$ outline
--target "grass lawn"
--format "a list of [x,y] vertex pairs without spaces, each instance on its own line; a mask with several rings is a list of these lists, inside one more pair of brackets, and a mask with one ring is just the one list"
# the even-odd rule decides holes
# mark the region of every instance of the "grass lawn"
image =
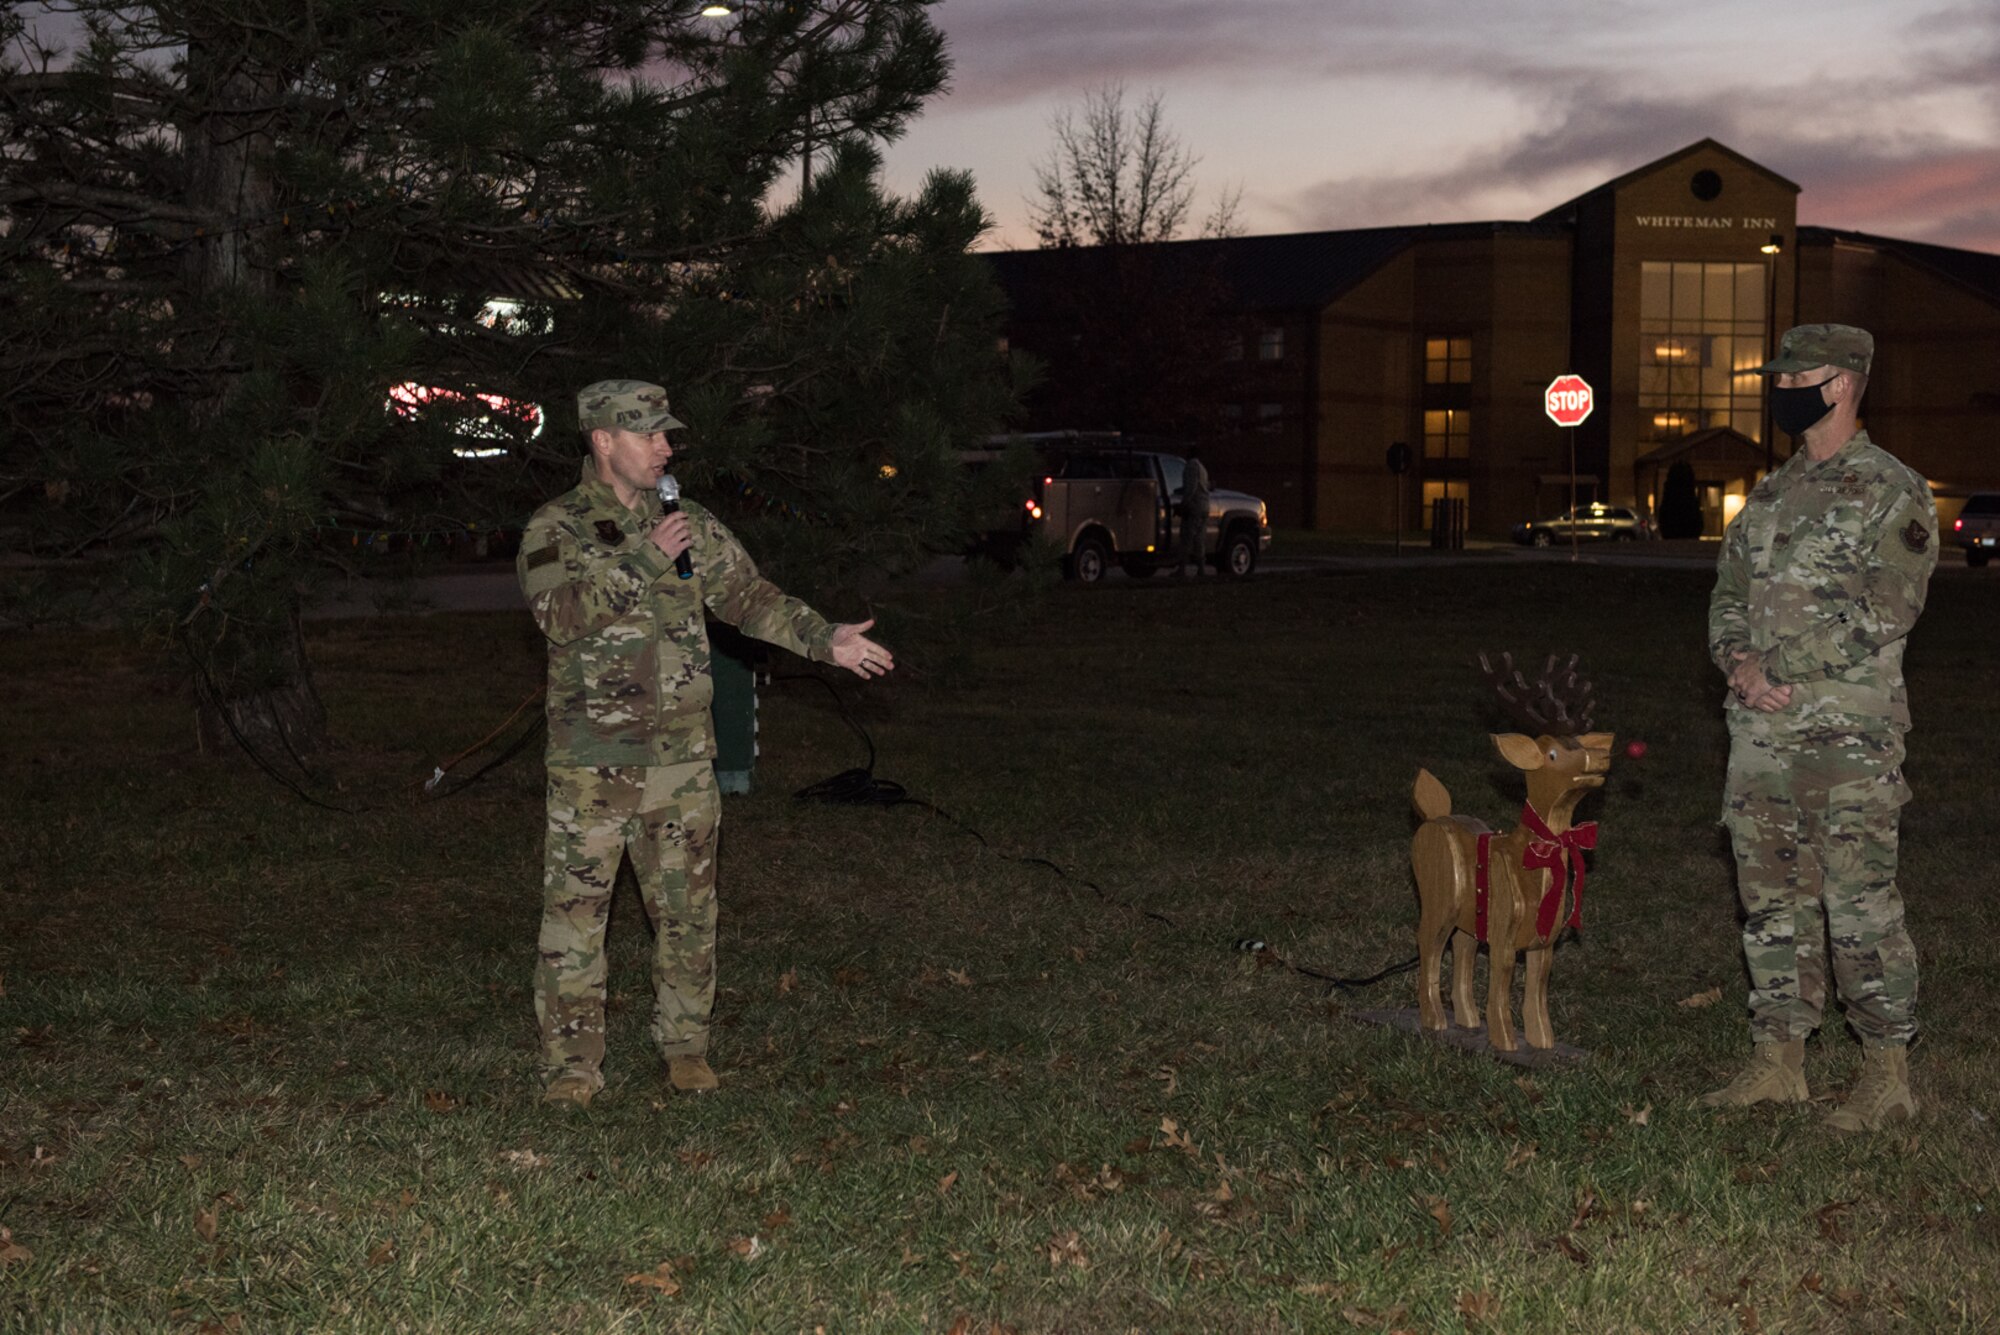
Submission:
[[[1971,1331],[2000,1329],[2000,1080],[1990,1055],[2000,1016],[1992,738],[2000,731],[2000,582],[1960,569],[1941,575],[1910,655],[1915,709],[1902,877],[1924,970],[1917,1122],[1882,1137],[1835,1140],[1818,1126],[1828,1105],[1716,1113],[1689,1106],[1747,1050],[1731,862],[1715,822],[1724,763],[1719,683],[1700,648],[1708,579],[1701,571],[1428,563],[1420,569],[1193,585],[1118,581],[946,635],[943,620],[884,620],[907,665],[890,683],[839,686],[879,748],[878,771],[981,831],[996,850],[1053,859],[1071,875],[999,857],[927,811],[797,805],[791,791],[861,761],[861,747],[822,688],[783,680],[765,692],[758,791],[726,802],[716,1097],[672,1096],[646,1043],[648,930],[628,885],[614,906],[609,1087],[587,1114],[544,1108],[532,1078],[531,949],[540,907],[541,767],[532,751],[456,797],[423,802],[413,783],[502,718],[539,680],[543,657],[526,618],[501,614],[338,622],[311,631],[340,746],[313,792],[357,816],[304,805],[235,756],[196,757],[185,698],[112,637],[15,636],[0,647],[11,708],[0,773],[0,1331]],[[1511,821],[1522,785],[1493,755],[1470,658],[1478,648],[1581,651],[1622,749],[1608,785],[1581,813],[1601,821],[1581,942],[1558,952],[1552,989],[1557,1036],[1592,1052],[1582,1069],[1531,1073],[1351,1019],[1353,1010],[1414,1003],[1408,974],[1347,995],[1233,949],[1246,936],[1325,973],[1362,975],[1412,954],[1409,780],[1421,762],[1474,814]],[[1859,1050],[1836,1022],[1807,1048],[1815,1094],[1844,1090]]]

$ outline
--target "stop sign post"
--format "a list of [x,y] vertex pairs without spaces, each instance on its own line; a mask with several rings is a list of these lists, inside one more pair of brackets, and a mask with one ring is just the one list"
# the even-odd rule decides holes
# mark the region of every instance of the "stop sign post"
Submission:
[[1577,521],[1575,428],[1582,424],[1590,415],[1594,407],[1594,395],[1591,387],[1582,377],[1572,373],[1566,373],[1555,378],[1546,388],[1544,404],[1546,413],[1553,422],[1569,431],[1570,447],[1570,522],[1572,538],[1572,560],[1577,559],[1578,526]]

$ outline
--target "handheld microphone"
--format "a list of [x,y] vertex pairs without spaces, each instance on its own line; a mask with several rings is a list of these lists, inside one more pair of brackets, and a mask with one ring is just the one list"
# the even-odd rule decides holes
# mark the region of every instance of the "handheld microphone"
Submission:
[[[657,490],[664,514],[673,514],[681,511],[679,486],[671,473],[663,473],[657,483]],[[678,577],[684,580],[692,578],[694,572],[690,551],[683,550],[675,559],[675,567]]]

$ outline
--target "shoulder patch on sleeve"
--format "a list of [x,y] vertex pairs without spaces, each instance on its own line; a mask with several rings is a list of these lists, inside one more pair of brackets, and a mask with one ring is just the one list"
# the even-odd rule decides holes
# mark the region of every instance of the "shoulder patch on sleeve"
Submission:
[[1912,520],[1901,532],[1902,541],[1907,548],[1914,553],[1922,553],[1927,549],[1931,536],[1930,530],[1919,520]]
[[527,555],[524,562],[524,569],[531,571],[545,565],[552,564],[560,559],[557,547],[553,542]]

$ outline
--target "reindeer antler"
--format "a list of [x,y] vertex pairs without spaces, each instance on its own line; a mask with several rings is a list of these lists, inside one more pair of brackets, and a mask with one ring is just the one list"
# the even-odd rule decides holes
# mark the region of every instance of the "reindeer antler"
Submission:
[[1480,671],[1505,711],[1532,733],[1573,736],[1592,730],[1594,711],[1593,684],[1579,672],[1579,655],[1572,654],[1559,665],[1557,655],[1549,655],[1537,680],[1531,685],[1513,663],[1511,653],[1501,652],[1499,670],[1495,669],[1484,651],[1477,654]]

